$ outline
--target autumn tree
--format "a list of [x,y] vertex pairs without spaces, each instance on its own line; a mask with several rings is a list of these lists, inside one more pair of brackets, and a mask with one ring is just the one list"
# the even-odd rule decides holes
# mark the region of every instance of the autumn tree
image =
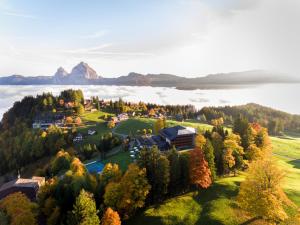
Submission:
[[278,169],[274,162],[268,159],[253,161],[250,165],[247,176],[245,180],[241,185],[237,200],[240,207],[249,212],[252,216],[269,220],[277,222],[287,219],[288,216],[285,210],[285,206],[292,206],[293,204],[287,197],[282,189],[281,184],[284,176],[282,172]]
[[147,196],[151,187],[148,182],[146,178],[146,169],[140,169],[136,164],[130,164],[126,172],[119,182],[111,182],[107,185],[105,189],[104,200],[105,205],[117,211],[126,218],[133,214],[137,209],[143,207]]
[[206,140],[204,136],[200,134],[197,134],[195,138],[195,147],[197,147],[202,149],[206,142]]
[[231,169],[238,169],[242,168],[243,164],[243,157],[244,153],[243,148],[244,147],[240,146],[241,142],[241,139],[239,135],[235,134],[231,133],[233,134],[228,135],[224,141],[223,163],[224,167],[224,172],[229,173]]
[[115,122],[113,121],[108,121],[107,123],[107,127],[110,129],[114,128],[115,126]]
[[156,134],[158,134],[160,130],[166,127],[166,122],[165,118],[159,118],[155,121],[154,126],[154,130]]
[[107,208],[103,216],[101,221],[101,225],[121,225],[121,222],[118,212],[115,211],[110,208]]
[[0,211],[4,211],[8,216],[10,220],[10,224],[13,225],[36,225],[37,223],[36,216],[37,218],[37,204],[30,201],[23,193],[19,192],[9,195],[0,201]]
[[79,195],[76,199],[73,210],[72,212],[78,225],[99,225],[100,223],[99,217],[97,215],[98,212],[96,208],[96,204],[93,198],[93,195],[87,192],[83,189],[82,189]]
[[212,183],[211,176],[211,172],[205,159],[203,151],[199,148],[196,148],[190,152],[190,182],[200,188],[208,188],[211,184]]

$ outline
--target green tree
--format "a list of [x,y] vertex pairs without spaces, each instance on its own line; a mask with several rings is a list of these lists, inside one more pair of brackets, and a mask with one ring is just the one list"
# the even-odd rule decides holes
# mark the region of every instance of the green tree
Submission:
[[181,168],[180,159],[180,155],[176,149],[177,148],[173,148],[168,154],[168,156],[167,156],[170,163],[170,182],[168,188],[169,186],[169,191],[167,191],[171,194],[175,194],[178,193],[181,189]]
[[72,212],[78,225],[99,225],[100,223],[99,217],[97,215],[98,212],[96,208],[96,204],[93,198],[92,194],[89,193],[82,189],[79,195],[76,199],[76,201],[74,205],[74,208]]
[[142,168],[146,168],[147,174],[147,178],[151,186],[151,190],[150,197],[153,202],[162,201],[164,198],[165,194],[167,194],[169,182],[170,180],[170,166],[169,161],[165,155],[161,154],[157,146],[153,146],[150,150],[146,149],[141,149],[138,161],[138,165]]
[[216,171],[215,162],[214,149],[210,140],[208,139],[207,139],[203,147],[203,151],[205,156],[205,160],[207,161],[209,168],[211,172],[211,176],[214,181],[216,178]]

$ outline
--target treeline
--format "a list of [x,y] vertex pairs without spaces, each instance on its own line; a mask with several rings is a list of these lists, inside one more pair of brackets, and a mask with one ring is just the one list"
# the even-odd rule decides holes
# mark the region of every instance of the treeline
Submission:
[[[149,103],[140,102],[138,103],[127,102],[121,99],[114,101],[111,100],[102,106],[101,109],[105,111],[117,114],[119,113],[130,112],[136,112],[144,115],[146,114],[148,115],[151,110],[153,112],[151,113],[161,114],[170,116],[174,116],[181,115],[184,119],[193,118],[194,118],[195,114],[197,111],[194,105],[161,105]],[[101,107],[97,105],[99,101],[103,102],[103,100],[99,100],[99,98],[93,96],[92,100],[95,105],[100,108]]]
[[283,132],[287,131],[296,132],[300,132],[300,115],[294,115],[284,112],[270,108],[251,103],[246,105],[238,106],[213,107],[205,107],[200,110],[198,114],[201,120],[209,122],[210,121],[222,117],[226,124],[233,124],[235,118],[239,117],[240,115],[248,119],[252,123],[258,123],[267,128],[270,134],[275,135],[279,135]]
[[[84,113],[84,98],[83,94],[81,90],[74,90],[70,89],[61,92],[59,96],[53,96],[52,93],[44,93],[35,97],[31,96],[26,96],[20,101],[15,102],[12,108],[11,108],[6,112],[4,114],[2,120],[0,124],[0,131],[8,128],[15,125],[15,121],[18,120],[26,123],[28,127],[31,127],[34,119],[39,116],[48,115],[52,113],[61,112],[67,115],[72,115],[73,113],[80,114]],[[70,104],[66,107],[65,103],[74,103]]]

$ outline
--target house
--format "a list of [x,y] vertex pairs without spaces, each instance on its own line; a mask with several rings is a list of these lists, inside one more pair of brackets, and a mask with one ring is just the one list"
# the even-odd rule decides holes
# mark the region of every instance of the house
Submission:
[[80,133],[79,133],[73,138],[73,142],[81,142],[83,139],[83,135]]
[[43,177],[38,177],[34,176],[30,179],[18,178],[4,184],[0,187],[0,200],[11,194],[18,192],[20,192],[26,195],[30,200],[35,201],[36,201],[37,194],[40,187],[45,184],[45,178]]
[[191,127],[186,127],[178,125],[173,127],[165,128],[159,131],[160,137],[161,135],[170,146],[174,146],[178,149],[183,149],[190,148],[194,147],[194,141],[196,134],[196,129]]
[[47,113],[47,114],[40,115],[35,118],[33,123],[32,124],[32,128],[35,129],[40,129],[45,130],[51,126],[52,125],[54,125],[58,127],[63,127],[64,125],[65,117],[63,114],[59,113],[55,114],[51,113]]
[[119,114],[117,117],[119,122],[124,121],[129,119],[127,118],[129,118],[127,113],[121,113],[123,114]]
[[95,130],[88,130],[88,135],[92,135],[91,136],[97,133],[96,132]]

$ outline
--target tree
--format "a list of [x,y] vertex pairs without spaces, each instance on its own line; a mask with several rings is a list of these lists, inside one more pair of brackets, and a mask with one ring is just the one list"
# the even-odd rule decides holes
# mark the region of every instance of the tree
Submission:
[[10,224],[13,225],[36,225],[37,223],[36,216],[37,218],[37,205],[36,203],[32,203],[23,193],[19,192],[17,192],[9,195],[0,201],[0,211],[5,211],[8,216],[10,220]]
[[209,168],[211,172],[211,176],[212,180],[215,180],[216,178],[216,171],[215,162],[214,149],[210,140],[208,139],[207,139],[203,147],[203,151],[205,155],[205,160],[207,161]]
[[138,161],[138,165],[142,168],[146,168],[147,174],[147,178],[151,186],[151,190],[150,197],[153,202],[162,201],[164,197],[168,190],[168,187],[170,179],[170,166],[169,161],[165,155],[161,154],[157,147],[158,146],[153,146],[150,150],[146,149],[141,149]]
[[107,127],[110,129],[111,129],[115,127],[115,122],[111,120],[112,121],[108,121],[107,123]]
[[72,212],[78,225],[99,225],[100,221],[97,215],[98,212],[96,208],[96,204],[93,198],[92,194],[89,193],[82,189],[79,195],[76,199],[76,201],[74,205],[74,208]]
[[101,182],[104,186],[108,184],[109,182],[114,181],[119,181],[121,179],[122,173],[120,169],[118,164],[107,163],[101,173],[100,178]]
[[206,142],[206,140],[204,136],[200,134],[198,134],[197,136],[196,134],[195,141],[195,147],[201,148],[202,149]]
[[154,130],[156,134],[158,134],[160,130],[166,127],[166,123],[165,118],[159,118],[155,121],[154,126]]
[[272,221],[277,222],[284,220],[288,217],[285,211],[284,206],[292,206],[293,204],[287,197],[282,189],[281,184],[283,178],[283,174],[271,160],[267,159],[261,160],[253,161],[250,165],[247,176],[245,180],[241,185],[237,200],[241,208],[249,212],[252,216],[267,219]]
[[168,186],[169,191],[167,191],[171,194],[175,194],[178,193],[181,189],[181,168],[180,159],[180,155],[176,149],[175,147],[168,153],[168,157],[167,155],[170,165],[170,181]]
[[143,207],[145,203],[146,198],[149,193],[151,187],[148,182],[146,178],[146,169],[140,169],[136,164],[130,164],[126,172],[119,182],[110,182],[106,187],[104,197],[104,201],[105,205],[114,209],[118,211],[124,218],[128,218],[134,212],[139,208]]
[[193,184],[200,188],[208,188],[211,184],[212,183],[211,176],[211,172],[208,166],[208,164],[204,157],[204,153],[201,149],[196,147],[195,149],[190,152],[190,178],[191,184]]
[[71,157],[69,153],[64,151],[65,150],[60,150],[56,155],[56,156],[52,162],[51,163],[51,172],[56,175],[57,174],[61,171],[64,170],[68,170],[70,167],[72,158]]
[[225,150],[224,148],[223,157],[223,164],[224,172],[228,174],[229,172],[230,174],[230,170],[235,166],[235,158],[233,156],[233,150],[230,148],[226,148]]
[[121,222],[118,212],[115,211],[110,208],[107,208],[107,209],[104,214],[101,221],[101,225],[121,225]]
[[241,140],[240,136],[232,133],[233,134],[228,135],[224,141],[224,151],[223,156],[224,172],[229,173],[230,171],[230,169],[240,169],[243,165],[243,156],[244,154],[243,147],[240,146]]

